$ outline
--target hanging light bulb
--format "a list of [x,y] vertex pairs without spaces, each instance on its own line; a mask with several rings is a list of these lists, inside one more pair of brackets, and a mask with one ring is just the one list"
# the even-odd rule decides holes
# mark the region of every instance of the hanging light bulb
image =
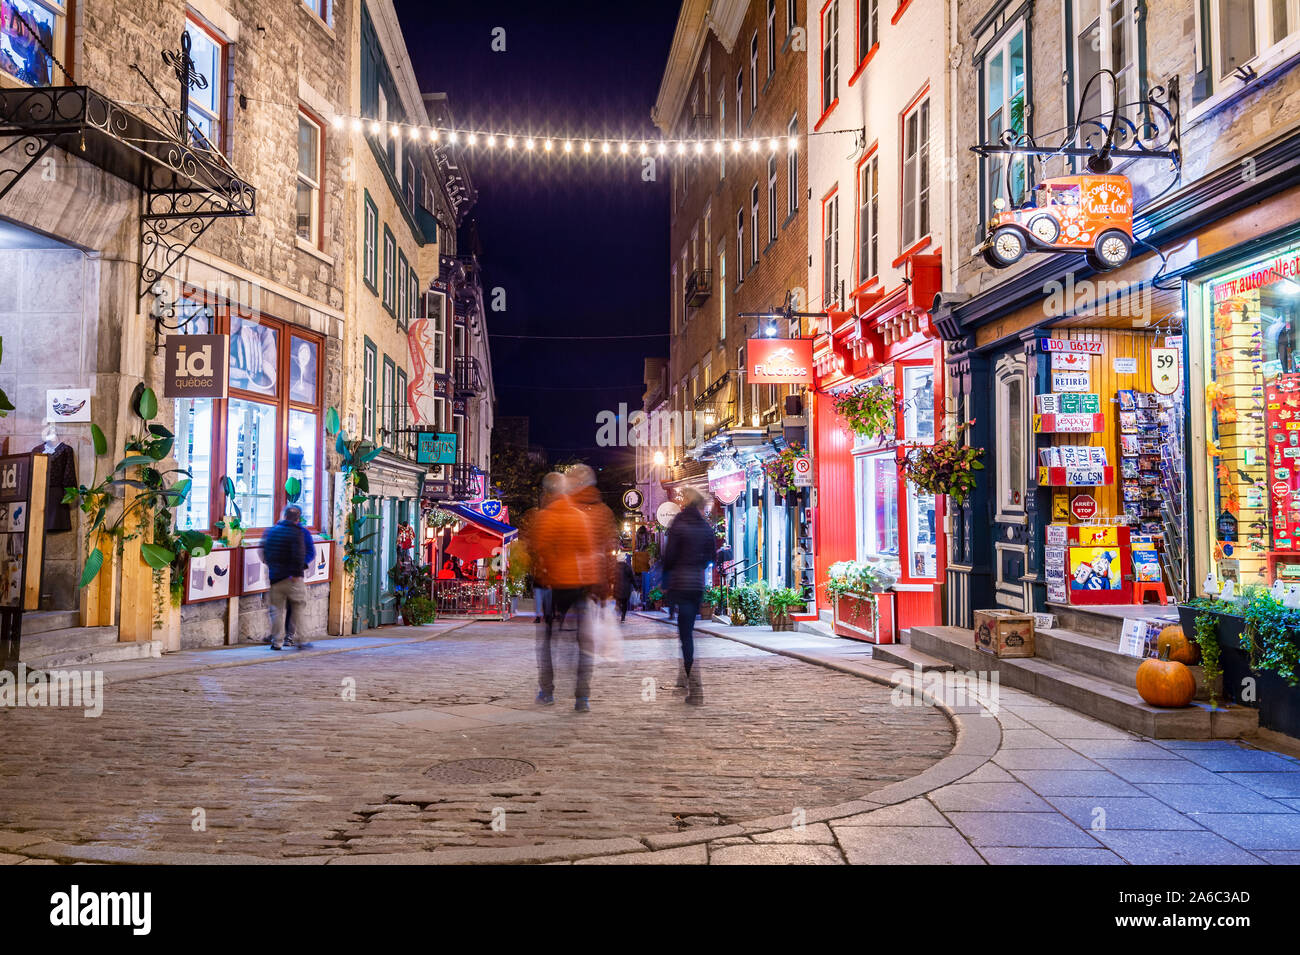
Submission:
[[409,132],[409,138],[414,141],[420,137],[420,131],[418,127],[412,126]]
[[400,135],[400,128],[395,124],[391,124],[389,128],[389,133],[392,138],[398,138]]
[[642,142],[639,146],[639,153],[644,156],[648,153],[648,148],[646,143]]
[[779,142],[777,139],[773,138],[770,143],[770,150],[775,153],[779,148]]
[[757,153],[760,149],[760,141],[756,139],[751,142],[751,152]]
[[719,154],[723,153],[724,149],[724,145],[722,141],[716,141],[714,145],[714,150],[715,154]]
[[572,153],[572,141],[566,140],[563,147],[565,153]]
[[608,154],[610,151],[610,144],[607,142],[603,142],[601,148],[602,154]]
[[788,146],[789,150],[793,152],[798,150],[798,141],[797,137],[792,136],[789,137]]
[[619,150],[620,154],[626,155],[629,150],[629,146],[625,141],[620,144]]
[[439,131],[435,128],[430,128],[428,132],[428,140],[432,143],[437,143],[439,139]]
[[332,120],[332,125],[334,129],[341,130],[344,126],[345,121],[343,116],[339,115],[335,115]]
[[467,133],[466,139],[469,146],[476,146],[478,142],[478,136],[475,132]]
[[525,149],[531,151],[534,147],[534,141],[531,137],[525,140]]
[[591,153],[591,143],[588,141],[583,141],[583,152],[587,154]]
[[667,150],[667,146],[664,142],[660,142],[658,147],[658,151],[660,155],[664,155]]
[[496,145],[496,141],[497,137],[493,133],[487,137],[487,146],[490,148],[494,148]]
[[677,149],[678,155],[684,155],[686,152],[686,144],[683,142],[679,142]]
[[370,133],[374,136],[379,136],[382,129],[381,125],[376,121],[372,121],[370,127]]
[[544,151],[548,152],[552,151],[553,147],[553,143],[551,139],[547,139],[544,143]]
[[695,151],[697,155],[703,154],[704,150],[704,146],[703,142],[697,141],[695,145]]
[[505,144],[507,149],[513,149],[515,141],[514,137],[507,137]]
[[355,133],[360,133],[363,129],[363,125],[362,121],[358,118],[354,118],[352,121],[352,131]]
[[732,151],[735,153],[739,153],[742,147],[741,142],[738,140],[732,142]]
[[448,142],[452,145],[456,145],[458,141],[458,137],[456,131],[453,130],[448,132]]

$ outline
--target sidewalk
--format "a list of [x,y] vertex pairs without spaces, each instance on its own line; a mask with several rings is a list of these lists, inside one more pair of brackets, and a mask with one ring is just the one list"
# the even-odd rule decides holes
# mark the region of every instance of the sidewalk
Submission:
[[[1020,691],[998,688],[996,716],[959,711],[957,754],[970,747],[964,731],[984,725],[998,728],[996,750],[960,778],[876,810],[830,821],[813,835],[825,845],[836,845],[849,864],[1300,864],[1300,759],[1255,747],[1246,741],[1147,740]],[[871,660],[869,644],[799,633],[777,633],[761,628],[724,626],[703,622],[697,630],[876,680],[910,682],[915,675],[908,669]],[[711,863],[722,852],[732,844],[709,843]],[[746,861],[766,861],[763,848],[754,848]]]

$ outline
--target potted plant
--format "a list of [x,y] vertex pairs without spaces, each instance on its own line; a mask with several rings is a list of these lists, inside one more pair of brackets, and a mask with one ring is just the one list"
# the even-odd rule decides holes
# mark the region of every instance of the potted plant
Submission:
[[878,642],[878,619],[876,594],[884,590],[880,575],[874,566],[864,561],[840,561],[829,568],[826,590],[832,601],[836,634]]
[[883,441],[893,439],[896,433],[895,412],[898,393],[892,385],[882,382],[874,384],[862,384],[838,393],[832,401],[835,412],[844,419],[850,431],[868,438]]
[[795,485],[795,461],[806,455],[800,442],[792,442],[776,456],[763,464],[764,471],[772,485],[778,499],[785,495],[798,494],[798,489]]
[[398,623],[413,623],[407,609],[410,601],[419,596],[429,596],[432,592],[432,568],[428,565],[421,565],[412,560],[401,560],[387,572],[393,588],[386,596],[395,601]]
[[790,612],[797,608],[801,610],[806,609],[806,602],[801,591],[794,588],[775,588],[769,593],[767,602],[770,623],[774,631],[793,631],[796,625]]
[[1193,633],[1200,649],[1203,676],[1212,693],[1212,704],[1218,704],[1217,684],[1221,676],[1224,700],[1258,708],[1261,727],[1300,736],[1300,609],[1286,607],[1268,587],[1248,585],[1236,600],[1225,601],[1214,598],[1196,598],[1178,608],[1184,631]]
[[929,445],[912,447],[903,457],[902,470],[907,480],[920,491],[949,496],[955,504],[962,504],[976,484],[975,472],[984,468],[980,460],[985,450],[960,444],[960,433],[975,422],[973,421],[956,426],[957,436],[952,439],[944,439]]
[[705,588],[699,616],[701,620],[708,620],[712,619],[716,608],[725,609],[723,587],[710,586]]
[[[215,526],[221,533],[220,538],[225,546],[235,548],[241,545],[244,535],[244,530],[242,526],[242,513],[236,499],[236,490],[233,480],[228,476],[222,476],[222,483],[223,492],[225,496],[228,510],[222,520],[217,522]],[[229,508],[233,508],[233,515],[229,513]]]
[[650,610],[658,610],[662,601],[664,596],[663,592],[660,588],[656,587],[650,590],[646,597]]
[[729,597],[729,608],[731,612],[731,623],[735,626],[757,625],[766,620],[767,608],[767,588],[761,584],[744,584],[731,590]]

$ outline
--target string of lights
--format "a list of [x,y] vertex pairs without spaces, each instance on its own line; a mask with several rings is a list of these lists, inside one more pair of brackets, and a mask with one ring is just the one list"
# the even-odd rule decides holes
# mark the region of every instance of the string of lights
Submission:
[[784,134],[771,137],[657,140],[644,138],[606,138],[507,133],[476,129],[452,128],[404,123],[382,122],[378,120],[337,115],[331,120],[334,130],[418,142],[474,147],[487,151],[521,152],[563,156],[573,155],[690,157],[714,155],[787,151],[793,152],[799,149],[799,137]]

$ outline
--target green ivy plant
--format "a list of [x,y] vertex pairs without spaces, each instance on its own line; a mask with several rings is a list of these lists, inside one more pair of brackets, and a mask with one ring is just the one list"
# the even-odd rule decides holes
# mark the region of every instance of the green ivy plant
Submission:
[[[185,501],[193,484],[189,470],[161,467],[161,462],[171,454],[175,436],[163,425],[150,423],[158,411],[157,398],[152,389],[140,386],[133,395],[132,410],[145,426],[144,433],[126,438],[123,457],[115,463],[107,475],[99,480],[99,460],[108,457],[108,443],[100,426],[91,423],[92,442],[96,458],[94,483],[66,489],[62,502],[77,507],[91,521],[86,532],[86,559],[79,585],[82,589],[96,579],[107,557],[106,548],[116,547],[119,553],[124,542],[138,537],[143,528],[150,527],[152,540],[141,544],[142,559],[156,572],[172,567],[171,588],[173,603],[178,602],[184,578],[183,571],[188,556],[202,556],[212,551],[212,538],[199,531],[177,531],[171,509]],[[140,493],[109,522],[108,516],[120,490],[129,486]]]
[[898,394],[893,386],[882,382],[874,384],[861,384],[839,393],[833,399],[833,406],[836,413],[843,418],[851,431],[870,439],[881,440],[892,439],[896,433],[895,417]]
[[1201,612],[1196,615],[1194,622],[1195,639],[1201,650],[1201,665],[1205,681],[1210,691],[1211,708],[1218,708],[1218,682],[1222,675],[1220,660],[1220,646],[1218,636],[1218,620],[1212,613]]
[[326,433],[335,437],[335,450],[340,454],[346,489],[350,491],[342,543],[344,571],[350,576],[354,576],[364,557],[373,553],[373,547],[363,546],[378,532],[365,529],[366,521],[377,519],[373,515],[364,514],[361,509],[368,499],[369,485],[366,473],[369,463],[382,452],[382,448],[364,440],[349,440],[341,427],[337,410],[331,406],[326,414]]

